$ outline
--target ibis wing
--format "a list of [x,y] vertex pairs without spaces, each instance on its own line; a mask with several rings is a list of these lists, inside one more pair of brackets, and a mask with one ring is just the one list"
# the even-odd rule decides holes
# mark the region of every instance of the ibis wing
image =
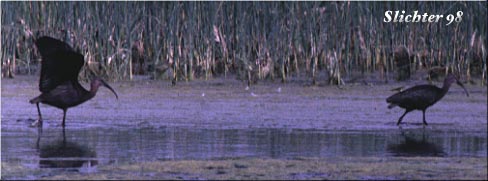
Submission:
[[84,63],[84,58],[81,54],[74,52],[70,46],[58,40],[48,37],[42,37],[35,42],[42,56],[41,71],[39,86],[40,92],[47,92],[53,89],[59,85],[67,81],[78,81],[78,75],[80,70]]
[[74,51],[71,46],[66,43],[56,39],[50,37],[44,36],[39,38],[35,41],[35,43],[42,57],[44,57],[60,51],[69,51],[74,52]]
[[411,102],[412,100],[411,101],[412,95],[411,97],[411,92],[404,91],[395,94],[387,98],[387,102],[390,103],[396,104],[398,105],[402,103]]
[[436,95],[439,88],[436,87],[431,85],[419,85],[421,86],[416,86],[406,90],[402,92],[397,93],[387,98],[387,102],[402,106],[403,107],[422,107],[426,105],[429,105],[435,102],[436,99]]

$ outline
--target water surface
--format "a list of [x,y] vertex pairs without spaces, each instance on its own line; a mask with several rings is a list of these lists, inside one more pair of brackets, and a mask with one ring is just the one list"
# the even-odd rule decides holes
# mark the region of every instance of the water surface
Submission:
[[339,131],[288,129],[206,129],[166,127],[162,128],[118,129],[99,128],[95,129],[66,129],[64,135],[61,128],[53,128],[43,129],[41,134],[35,127],[31,130],[2,130],[2,161],[11,162],[16,162],[37,167],[64,167],[51,161],[66,161],[66,167],[81,167],[83,164],[69,162],[75,160],[99,164],[125,163],[163,160],[210,159],[221,159],[243,157],[253,157],[283,159],[290,159],[298,157],[363,157],[424,156],[453,157],[484,157],[487,153],[487,139],[484,133],[475,133],[448,132],[437,130],[413,129],[392,131]]

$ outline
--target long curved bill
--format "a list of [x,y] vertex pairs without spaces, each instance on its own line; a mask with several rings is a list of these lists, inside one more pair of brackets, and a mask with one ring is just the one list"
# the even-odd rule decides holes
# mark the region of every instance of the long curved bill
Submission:
[[112,87],[108,85],[105,81],[100,79],[104,87],[105,86],[106,87],[113,92],[116,97],[116,99],[118,99],[118,95],[117,94]]
[[462,83],[458,80],[457,79],[456,83],[463,88],[467,96],[468,98],[469,96],[469,94],[467,90]]

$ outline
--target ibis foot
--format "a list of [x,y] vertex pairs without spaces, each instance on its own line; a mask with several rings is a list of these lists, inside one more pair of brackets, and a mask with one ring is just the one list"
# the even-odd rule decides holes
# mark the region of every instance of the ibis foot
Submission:
[[30,125],[30,127],[42,127],[42,119],[39,119],[37,120]]

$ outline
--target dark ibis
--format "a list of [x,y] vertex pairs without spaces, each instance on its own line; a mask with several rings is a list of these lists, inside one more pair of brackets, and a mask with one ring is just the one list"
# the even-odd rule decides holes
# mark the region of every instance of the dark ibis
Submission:
[[426,109],[434,104],[442,98],[448,91],[452,83],[456,82],[460,86],[463,88],[469,98],[469,93],[463,85],[459,80],[454,74],[448,74],[444,81],[442,89],[433,85],[418,85],[395,94],[387,98],[385,102],[390,103],[388,107],[390,109],[396,106],[398,106],[405,109],[405,113],[398,119],[397,125],[399,125],[406,114],[414,110],[421,110],[423,113],[423,124],[427,125],[425,117],[425,113]]
[[38,125],[42,127],[42,118],[38,103],[41,103],[56,107],[63,110],[63,117],[62,126],[65,126],[66,113],[68,108],[76,106],[89,100],[95,96],[100,86],[104,86],[114,93],[118,100],[118,94],[103,80],[95,76],[91,79],[91,87],[88,91],[78,82],[78,75],[84,63],[84,56],[81,54],[76,52],[67,44],[59,40],[49,37],[44,36],[35,41],[36,46],[41,55],[42,60],[41,67],[41,72],[39,84],[40,95],[30,100],[30,104],[36,104],[39,116]]

